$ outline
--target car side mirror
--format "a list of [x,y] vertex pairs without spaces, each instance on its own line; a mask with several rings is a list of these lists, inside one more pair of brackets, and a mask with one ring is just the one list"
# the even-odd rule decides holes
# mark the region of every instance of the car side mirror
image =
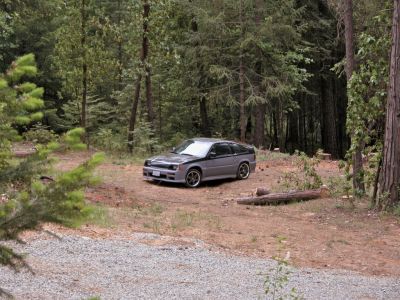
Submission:
[[209,153],[209,158],[213,158],[216,157],[216,152],[212,151]]
[[172,147],[171,150],[171,152],[175,152],[176,148],[177,147]]

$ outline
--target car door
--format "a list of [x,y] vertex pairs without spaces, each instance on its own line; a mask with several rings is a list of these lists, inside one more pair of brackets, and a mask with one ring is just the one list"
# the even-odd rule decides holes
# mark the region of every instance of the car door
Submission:
[[233,165],[233,159],[234,161],[233,154],[231,148],[228,143],[217,143],[211,147],[207,162],[207,177],[224,177],[232,175]]

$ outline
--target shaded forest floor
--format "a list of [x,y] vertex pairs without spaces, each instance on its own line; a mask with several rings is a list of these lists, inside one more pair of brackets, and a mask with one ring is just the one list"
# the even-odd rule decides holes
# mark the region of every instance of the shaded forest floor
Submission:
[[[249,195],[259,186],[275,189],[280,185],[284,173],[295,170],[291,157],[258,162],[257,171],[244,181],[226,180],[203,184],[199,189],[189,189],[179,185],[150,183],[142,179],[142,165],[118,159],[109,159],[99,167],[97,172],[103,179],[103,184],[87,190],[87,197],[91,202],[104,205],[107,216],[105,220],[96,220],[97,225],[85,225],[73,233],[104,238],[117,234],[122,235],[137,232],[151,232],[171,237],[144,242],[159,245],[170,243],[185,244],[191,238],[201,239],[209,245],[210,249],[218,249],[241,255],[270,258],[278,254],[279,239],[283,239],[284,252],[290,251],[292,263],[296,266],[353,270],[364,274],[400,276],[400,219],[383,214],[378,214],[368,209],[369,201],[363,200],[356,203],[356,208],[352,209],[346,201],[340,198],[321,199],[286,205],[261,207],[237,205],[233,199],[242,196]],[[75,153],[66,155],[58,155],[59,160],[57,169],[69,169],[88,157],[89,153]],[[323,179],[341,176],[336,162],[324,161],[316,168]],[[67,232],[69,229],[56,228]]]

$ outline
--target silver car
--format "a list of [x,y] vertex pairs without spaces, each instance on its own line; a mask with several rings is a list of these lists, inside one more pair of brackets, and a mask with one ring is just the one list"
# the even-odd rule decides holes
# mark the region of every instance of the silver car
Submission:
[[169,154],[157,156],[145,160],[143,171],[144,179],[169,182],[184,183],[186,186],[194,188],[199,186],[201,182],[218,179],[229,178],[247,179],[251,173],[255,171],[256,163],[256,157],[254,147],[220,139],[202,138],[195,138],[187,140],[177,147]]

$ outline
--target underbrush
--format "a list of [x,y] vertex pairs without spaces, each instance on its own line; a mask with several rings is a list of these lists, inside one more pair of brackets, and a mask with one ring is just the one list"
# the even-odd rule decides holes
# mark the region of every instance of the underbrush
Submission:
[[305,153],[296,151],[293,156],[293,162],[296,166],[296,170],[291,172],[286,172],[283,177],[281,185],[286,190],[300,190],[317,189],[321,187],[323,183],[321,176],[317,173],[316,168],[321,161],[316,157],[318,156],[308,157]]
[[288,159],[292,156],[291,155],[286,153],[276,152],[264,150],[256,149],[256,153],[257,161],[271,161],[283,159]]

